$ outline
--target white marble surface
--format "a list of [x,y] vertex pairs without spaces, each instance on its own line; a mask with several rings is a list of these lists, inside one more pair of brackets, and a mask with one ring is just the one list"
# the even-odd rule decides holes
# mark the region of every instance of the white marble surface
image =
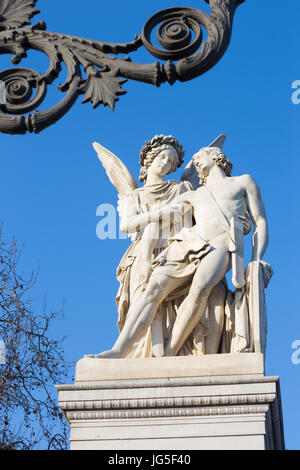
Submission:
[[[251,359],[251,354],[204,356],[200,358],[154,358],[138,359],[94,360],[99,366],[97,375],[90,367],[88,358],[80,361],[74,384],[58,386],[60,406],[68,420],[71,428],[71,450],[109,450],[168,449],[173,450],[204,449],[257,449],[282,449],[284,445],[279,382],[277,377],[266,377],[263,373],[262,354],[253,354]],[[226,367],[224,361],[231,357],[244,358],[244,363],[235,363],[236,369]],[[200,359],[199,363],[206,364],[206,367],[190,368],[184,366],[187,359]],[[126,363],[126,373],[119,379],[121,366]],[[177,372],[174,365],[178,361]],[[105,361],[107,366],[103,367]]]
[[[112,349],[88,356],[92,358],[112,358],[195,355],[218,353],[253,352],[265,352],[260,342],[265,329],[251,323],[251,315],[260,321],[265,319],[264,290],[267,284],[258,271],[261,264],[272,275],[272,269],[263,259],[268,243],[268,227],[265,210],[260,191],[254,179],[248,174],[231,176],[232,164],[221,149],[225,138],[218,139],[210,146],[201,148],[193,157],[191,166],[198,174],[200,187],[191,189],[191,182],[165,182],[163,178],[182,163],[183,151],[173,136],[155,136],[141,151],[141,180],[144,184],[144,188],[136,188],[124,164],[115,156],[99,145],[95,147],[110,179],[118,190],[120,201],[121,226],[135,240],[124,256],[117,271],[120,287],[117,297],[119,336]],[[244,235],[250,213],[254,229],[252,239],[252,262],[258,264],[257,275],[248,277],[244,267]],[[232,267],[232,283],[236,288],[235,294],[229,291],[224,280]],[[186,213],[193,214],[193,225],[184,223]],[[161,235],[167,220],[169,229],[168,234]],[[255,303],[254,297],[260,297],[260,301]],[[231,294],[231,303],[227,304]]]
[[192,356],[164,357],[165,358],[111,359],[107,359],[83,358],[77,362],[75,378],[76,382],[114,380],[145,379],[156,378],[197,377],[221,375],[260,374],[264,374],[264,358],[262,353],[238,353],[236,354],[227,354]]

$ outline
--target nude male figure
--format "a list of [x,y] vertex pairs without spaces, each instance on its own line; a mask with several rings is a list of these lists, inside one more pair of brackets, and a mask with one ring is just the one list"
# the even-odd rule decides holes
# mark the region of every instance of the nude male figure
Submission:
[[177,197],[171,204],[179,209],[192,208],[196,224],[192,229],[184,229],[171,241],[169,246],[157,259],[143,296],[140,301],[133,305],[127,322],[112,350],[106,351],[92,357],[107,358],[118,358],[125,357],[132,344],[141,336],[151,323],[161,302],[165,299],[176,289],[185,285],[190,285],[188,294],[180,306],[170,339],[165,346],[165,356],[175,356],[186,339],[200,320],[212,289],[220,282],[231,267],[231,242],[229,222],[228,229],[220,222],[219,209],[223,213],[225,220],[229,221],[234,217],[243,217],[249,211],[254,227],[252,242],[252,261],[262,259],[268,243],[268,229],[265,211],[258,186],[250,175],[231,177],[231,164],[220,148],[206,147],[194,155],[193,160],[203,186],[194,191],[189,191]]

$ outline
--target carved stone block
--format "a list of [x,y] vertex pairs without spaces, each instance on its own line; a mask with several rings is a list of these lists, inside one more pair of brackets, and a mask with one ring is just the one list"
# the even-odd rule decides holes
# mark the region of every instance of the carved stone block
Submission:
[[77,363],[75,384],[69,385],[61,385],[57,387],[59,392],[59,404],[71,426],[71,450],[116,450],[165,449],[170,450],[209,449],[260,449],[284,449],[284,443],[279,381],[278,377],[268,377],[264,375],[263,355],[255,353],[240,354],[208,355],[194,357],[151,358],[139,359],[83,359]]

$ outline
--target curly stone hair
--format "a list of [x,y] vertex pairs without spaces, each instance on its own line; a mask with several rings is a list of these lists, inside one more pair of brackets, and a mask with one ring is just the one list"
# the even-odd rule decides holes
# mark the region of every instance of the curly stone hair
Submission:
[[139,180],[144,183],[147,178],[148,169],[151,164],[156,156],[165,148],[172,146],[177,152],[178,158],[174,163],[171,169],[168,174],[171,173],[181,166],[183,162],[184,152],[182,147],[179,143],[176,138],[171,135],[167,136],[161,135],[156,135],[150,140],[145,142],[145,144],[140,152],[140,163],[142,167],[140,173]]
[[225,172],[226,176],[231,176],[233,165],[223,152],[222,150],[216,147],[204,147],[199,150],[193,157],[193,161],[200,178],[200,184],[205,185],[206,183],[206,177],[202,175],[200,171],[199,172],[196,164],[195,164],[198,158],[199,158],[199,154],[201,151],[205,151],[212,155],[212,158],[215,163]]

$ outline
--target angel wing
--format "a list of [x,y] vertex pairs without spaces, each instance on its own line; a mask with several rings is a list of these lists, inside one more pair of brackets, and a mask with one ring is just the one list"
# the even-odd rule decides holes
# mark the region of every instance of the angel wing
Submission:
[[[192,160],[190,160],[190,161],[185,168],[182,174],[181,180],[184,181],[189,181],[193,188],[193,189],[197,189],[200,185],[199,180],[199,176],[194,165]],[[216,138],[212,143],[207,146],[210,147],[217,147],[221,149],[223,148],[224,143],[226,139],[226,134],[222,134]]]
[[106,171],[108,177],[111,182],[117,190],[120,198],[124,198],[125,197],[138,187],[136,182],[134,178],[131,173],[122,161],[111,152],[97,142],[93,142],[93,147],[97,153],[98,157]]
[[21,27],[29,24],[32,17],[40,12],[34,8],[38,0],[2,0],[0,3],[0,31]]
[[139,188],[133,176],[124,163],[115,155],[97,142],[93,142],[93,146],[105,170],[110,181],[118,192],[118,205],[117,209],[121,217],[123,207],[122,203],[125,197],[129,195],[134,189]]

